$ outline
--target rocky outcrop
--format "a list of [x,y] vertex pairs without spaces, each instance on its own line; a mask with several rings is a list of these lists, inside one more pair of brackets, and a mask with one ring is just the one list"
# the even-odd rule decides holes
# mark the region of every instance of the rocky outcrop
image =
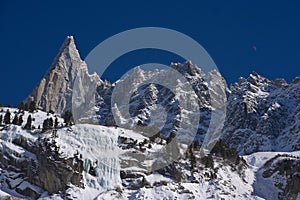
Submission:
[[[27,98],[24,102],[35,101],[38,108],[48,112],[53,111],[56,113],[61,114],[68,110],[72,110],[72,98],[74,86],[76,79],[80,80],[83,83],[92,83],[97,84],[99,78],[96,74],[89,76],[87,66],[85,62],[81,60],[78,50],[76,48],[74,40],[72,36],[68,36],[63,43],[57,55],[49,69],[45,75],[37,86]],[[77,87],[83,89],[85,87]],[[76,77],[79,75],[81,77]],[[81,93],[85,92],[79,91]]]
[[38,164],[35,175],[30,174],[27,176],[31,177],[30,182],[42,188],[52,194],[57,193],[61,191],[65,191],[70,183],[79,187],[83,187],[81,182],[82,178],[83,166],[83,161],[79,159],[79,154],[77,157],[75,154],[73,158],[61,158],[58,152],[58,147],[53,142],[49,143],[50,140],[45,142],[41,142],[38,148],[36,153]]
[[300,107],[300,87],[299,82],[295,81],[288,84],[282,79],[271,81],[254,72],[246,79],[241,77],[239,81],[231,86],[227,104],[227,113],[225,127],[223,131],[223,138],[226,143],[237,150],[241,154],[249,154],[260,151],[294,151],[299,150],[300,138],[300,119],[299,115]]
[[60,193],[66,190],[71,183],[79,187],[83,187],[82,183],[83,161],[79,159],[79,155],[73,155],[68,158],[62,158],[58,152],[58,147],[52,138],[47,138],[39,139],[34,142],[32,140],[21,135],[19,135],[12,139],[12,143],[0,143],[0,160],[1,178],[5,177],[5,183],[10,190],[13,190],[20,194],[33,199],[38,199],[42,193],[47,192],[50,194]]
[[300,192],[300,158],[296,156],[286,155],[277,155],[277,156],[270,160],[265,164],[264,168],[262,175],[265,179],[271,179],[274,184],[274,186],[278,188],[280,190],[278,194],[278,199],[283,200],[289,199],[292,200],[297,200]]
[[[183,97],[186,102],[187,98],[185,95],[186,89],[185,85],[189,85],[195,93],[197,99],[196,103],[188,100],[192,107],[198,106],[200,110],[200,119],[198,133],[198,140],[202,141],[207,130],[210,125],[210,118],[213,107],[217,105],[225,105],[227,86],[226,82],[219,72],[213,71],[206,74],[189,60],[183,63],[172,63],[170,68],[175,70],[181,74],[182,79],[178,81],[177,85],[168,88],[160,84],[152,83],[140,85],[146,79],[154,79],[164,72],[160,71],[145,71],[137,66],[133,71],[133,75],[127,76],[113,84],[106,82],[105,86],[103,84],[97,88],[97,93],[100,97],[97,105],[99,108],[97,115],[99,116],[101,125],[115,125],[111,102],[113,90],[117,87],[122,87],[121,91],[127,91],[132,94],[129,101],[129,111],[131,119],[137,124],[145,126],[150,126],[154,125],[161,129],[160,133],[167,136],[172,132],[176,132],[181,128],[181,124],[186,116],[183,115],[191,110],[184,110],[181,103]],[[164,81],[171,83],[174,78],[167,75]],[[214,105],[212,98],[215,100]]]

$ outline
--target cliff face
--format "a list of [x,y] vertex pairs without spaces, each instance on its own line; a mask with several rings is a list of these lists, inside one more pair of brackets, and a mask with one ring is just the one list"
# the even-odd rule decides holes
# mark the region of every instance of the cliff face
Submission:
[[[73,90],[76,78],[85,79],[84,82],[97,82],[99,79],[97,75],[89,76],[87,66],[85,62],[81,60],[80,56],[75,44],[72,36],[68,36],[63,43],[57,55],[49,69],[37,86],[27,98],[24,102],[35,101],[38,108],[48,112],[51,110],[57,113],[62,114],[67,110],[71,110],[72,106],[72,90]],[[77,77],[78,75],[83,77]]]
[[286,83],[283,79],[279,79],[272,81],[265,78],[256,73],[252,73],[247,79],[242,78],[236,83],[231,86],[227,104],[227,113],[225,127],[223,133],[223,140],[233,148],[237,150],[241,154],[249,154],[261,151],[298,151],[300,148],[300,120],[299,116],[300,104],[300,95],[299,88],[300,90],[299,77],[290,83]]

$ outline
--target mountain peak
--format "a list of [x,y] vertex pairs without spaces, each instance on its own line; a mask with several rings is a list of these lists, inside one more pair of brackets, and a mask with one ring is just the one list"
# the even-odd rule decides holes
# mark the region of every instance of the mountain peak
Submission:
[[74,37],[71,35],[70,35],[66,37],[66,40],[73,41],[74,43]]
[[53,62],[50,68],[51,69],[55,67],[59,61],[67,59],[70,59],[79,62],[83,62],[81,59],[80,55],[78,51],[75,43],[74,38],[73,36],[67,36],[64,41],[60,48],[60,49]]
[[74,39],[74,37],[70,35],[66,37],[61,47],[61,49],[68,48],[75,48],[77,50]]
[[187,74],[191,76],[196,76],[198,74],[202,76],[204,75],[201,69],[195,65],[189,60],[188,60],[183,63],[171,63],[171,68],[175,69],[176,70],[182,74]]
[[64,113],[67,110],[71,110],[72,104],[72,91],[75,83],[75,79],[85,80],[84,84],[85,83],[98,82],[97,76],[90,76],[88,73],[87,65],[80,57],[80,55],[76,47],[73,36],[67,36],[53,62],[41,81],[25,101],[26,102],[31,101],[35,101],[38,108],[43,110],[49,112],[50,110],[60,114]]

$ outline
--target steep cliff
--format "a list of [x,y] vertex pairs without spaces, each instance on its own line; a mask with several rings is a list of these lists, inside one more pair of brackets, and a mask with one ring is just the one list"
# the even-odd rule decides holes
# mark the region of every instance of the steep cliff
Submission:
[[[89,75],[87,66],[85,62],[81,60],[79,53],[77,49],[74,41],[73,36],[68,36],[63,43],[56,57],[47,72],[37,86],[27,98],[25,101],[27,102],[31,101],[35,101],[38,108],[47,112],[52,111],[56,113],[63,114],[67,110],[72,110],[72,93],[74,86],[76,80],[81,80],[81,83],[97,84],[100,79],[96,74],[92,75]],[[77,87],[80,89],[84,90],[84,87]]]

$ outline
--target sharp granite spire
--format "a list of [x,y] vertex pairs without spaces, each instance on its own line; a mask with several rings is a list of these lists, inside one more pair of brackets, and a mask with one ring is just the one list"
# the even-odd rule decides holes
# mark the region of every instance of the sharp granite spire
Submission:
[[[38,108],[44,110],[48,112],[53,111],[56,113],[62,114],[67,110],[71,110],[72,106],[72,92],[76,77],[82,79],[90,79],[84,81],[85,83],[90,82],[96,82],[100,81],[99,77],[95,74],[91,76],[88,73],[88,69],[86,64],[80,57],[80,55],[76,47],[73,36],[67,36],[62,45],[58,53],[49,69],[37,86],[27,98],[24,102],[35,101]],[[83,77],[77,77],[78,74]]]

